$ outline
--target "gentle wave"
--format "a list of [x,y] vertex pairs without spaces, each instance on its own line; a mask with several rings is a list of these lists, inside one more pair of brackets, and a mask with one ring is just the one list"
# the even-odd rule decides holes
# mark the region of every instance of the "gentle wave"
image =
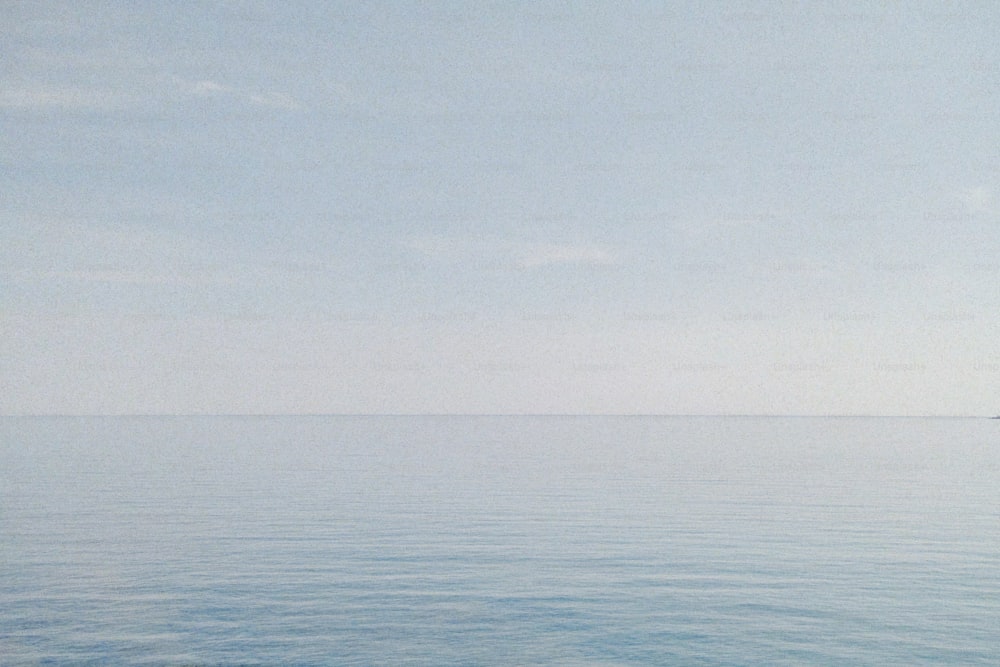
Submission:
[[1000,664],[1000,439],[994,421],[951,419],[844,419],[397,417],[199,418],[0,419],[0,639],[4,663],[540,665]]

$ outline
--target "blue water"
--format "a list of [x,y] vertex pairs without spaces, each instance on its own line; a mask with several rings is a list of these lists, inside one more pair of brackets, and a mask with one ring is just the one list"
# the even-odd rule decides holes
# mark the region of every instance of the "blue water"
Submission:
[[1000,665],[1000,422],[979,419],[552,417],[146,417],[142,418],[1,418],[0,432],[0,663],[440,665]]

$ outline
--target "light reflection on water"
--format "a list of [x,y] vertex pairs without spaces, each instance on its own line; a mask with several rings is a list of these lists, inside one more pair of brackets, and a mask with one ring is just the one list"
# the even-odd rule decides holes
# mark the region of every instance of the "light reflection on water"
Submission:
[[1000,658],[1000,434],[996,421],[963,419],[673,418],[643,417],[149,417],[145,418],[0,418],[0,643],[9,662],[453,664],[996,664]]

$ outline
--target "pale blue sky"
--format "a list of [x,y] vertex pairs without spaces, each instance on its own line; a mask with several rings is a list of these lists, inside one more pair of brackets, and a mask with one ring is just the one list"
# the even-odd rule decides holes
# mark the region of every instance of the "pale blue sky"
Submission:
[[0,11],[0,413],[84,413],[521,412],[829,414],[991,414],[1000,412],[1000,11],[994,3],[684,3],[663,9],[651,3],[356,3],[235,2],[6,2]]

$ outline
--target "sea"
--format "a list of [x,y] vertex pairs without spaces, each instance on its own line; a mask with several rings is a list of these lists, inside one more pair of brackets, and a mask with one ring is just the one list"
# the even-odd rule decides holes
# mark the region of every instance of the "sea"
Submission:
[[0,664],[281,665],[1000,665],[1000,421],[966,418],[551,416],[157,416],[149,417],[0,417]]

